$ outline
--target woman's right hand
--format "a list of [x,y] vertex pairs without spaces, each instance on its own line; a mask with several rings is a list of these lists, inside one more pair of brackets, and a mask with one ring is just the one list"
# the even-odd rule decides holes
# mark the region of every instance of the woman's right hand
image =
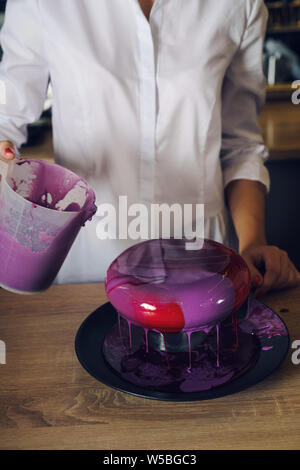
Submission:
[[0,156],[5,159],[10,160],[14,159],[16,156],[16,155],[13,143],[10,141],[0,141]]

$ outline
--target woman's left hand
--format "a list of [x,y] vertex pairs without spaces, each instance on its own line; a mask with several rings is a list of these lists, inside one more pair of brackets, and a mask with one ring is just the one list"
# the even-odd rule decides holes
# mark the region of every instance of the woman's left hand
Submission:
[[[287,252],[275,246],[263,245],[251,245],[245,249],[240,253],[247,263],[251,273],[252,287],[255,291],[254,297],[260,297],[270,290],[291,288],[300,285],[300,274],[288,256]],[[260,269],[262,269],[265,274],[261,274]]]

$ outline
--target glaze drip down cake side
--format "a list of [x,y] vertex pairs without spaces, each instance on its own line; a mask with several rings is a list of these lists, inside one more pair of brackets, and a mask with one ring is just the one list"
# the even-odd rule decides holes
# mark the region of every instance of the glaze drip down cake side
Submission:
[[118,321],[106,336],[103,346],[103,353],[108,364],[125,379],[136,385],[167,391],[193,391],[206,390],[224,383],[241,374],[251,366],[257,357],[258,346],[256,337],[239,329],[237,319],[237,312],[249,294],[250,286],[250,273],[245,261],[232,250],[219,243],[205,239],[202,249],[186,250],[186,239],[155,239],[140,243],[126,250],[110,265],[106,276],[105,287],[108,298],[118,313]]

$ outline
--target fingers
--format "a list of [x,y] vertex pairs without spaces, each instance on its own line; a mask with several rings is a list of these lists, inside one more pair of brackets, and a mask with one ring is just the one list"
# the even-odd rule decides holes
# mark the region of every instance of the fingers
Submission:
[[[242,254],[247,263],[251,273],[252,287],[255,291],[254,295],[256,298],[260,297],[270,290],[291,288],[300,285],[300,274],[292,262],[289,258],[287,253],[275,246],[260,245],[250,247],[245,251]],[[257,270],[263,268],[264,268],[264,276]]]
[[278,281],[281,275],[281,257],[279,248],[272,246],[268,246],[264,248],[263,256],[265,268],[265,274],[263,279],[263,283],[260,290],[260,295],[262,295],[268,291],[272,288],[276,288],[278,285]]
[[290,260],[289,273],[289,278],[288,280],[287,287],[297,287],[299,284],[300,286],[300,274],[299,272],[291,261]]
[[10,160],[14,159],[16,155],[15,152],[14,145],[12,142],[8,141],[1,141],[0,144],[0,156],[8,160]]
[[283,289],[289,285],[292,281],[294,276],[294,270],[291,265],[292,265],[291,261],[289,259],[287,252],[283,250],[280,250],[281,270],[279,278],[278,276],[277,284],[277,288],[279,289]]
[[283,289],[295,287],[300,283],[299,279],[300,275],[294,265],[289,258],[286,252],[276,247],[271,246],[269,247],[264,247],[263,254],[265,269],[265,273],[261,287],[255,292],[255,297],[260,297],[270,290],[279,289]]

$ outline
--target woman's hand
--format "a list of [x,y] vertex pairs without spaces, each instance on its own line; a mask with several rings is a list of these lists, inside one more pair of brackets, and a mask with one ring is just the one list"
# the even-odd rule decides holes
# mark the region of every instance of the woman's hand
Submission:
[[[246,248],[240,253],[247,263],[251,273],[252,286],[255,291],[255,297],[260,297],[270,290],[291,288],[300,285],[300,273],[289,258],[287,253],[275,246],[261,245],[253,245]],[[260,270],[264,273],[265,274],[261,274]]]
[[243,257],[247,263],[251,273],[252,286],[255,291],[255,297],[260,297],[269,290],[282,289],[294,287],[300,284],[300,274],[288,256],[286,252],[274,246],[267,245],[265,233],[265,190],[263,186],[260,182],[247,180],[235,180],[230,183],[226,189],[226,193],[233,221],[239,241],[239,252]]
[[9,141],[0,141],[0,156],[6,159],[10,160],[14,159],[16,155],[15,152],[13,143]]

